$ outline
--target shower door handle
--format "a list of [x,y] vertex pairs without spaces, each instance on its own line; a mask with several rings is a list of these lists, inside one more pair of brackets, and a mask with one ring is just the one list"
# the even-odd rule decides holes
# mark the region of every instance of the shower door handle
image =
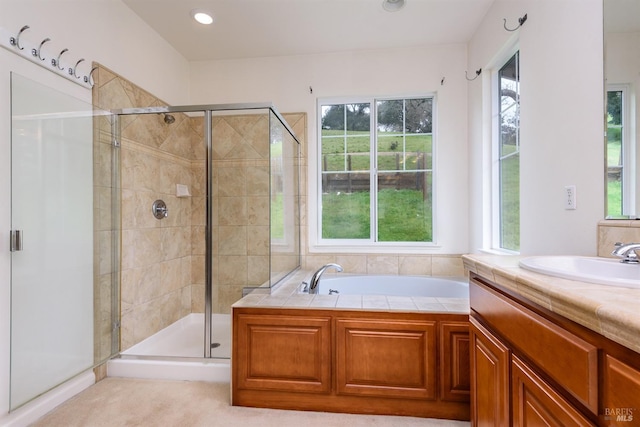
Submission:
[[22,251],[23,249],[23,235],[22,230],[11,230],[10,233],[10,252]]

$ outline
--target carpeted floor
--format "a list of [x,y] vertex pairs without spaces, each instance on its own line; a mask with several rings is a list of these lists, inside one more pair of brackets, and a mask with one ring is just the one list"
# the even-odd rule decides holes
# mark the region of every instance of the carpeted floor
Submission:
[[437,420],[409,417],[357,415],[247,408],[230,406],[230,384],[197,382],[107,378],[66,402],[34,424],[41,427],[94,427],[145,426],[180,427],[204,426],[209,427],[225,426],[294,427],[414,427],[469,426],[468,422]]

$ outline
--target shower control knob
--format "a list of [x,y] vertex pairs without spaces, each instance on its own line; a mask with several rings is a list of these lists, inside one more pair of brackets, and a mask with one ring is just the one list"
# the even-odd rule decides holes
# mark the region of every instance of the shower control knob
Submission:
[[152,208],[152,212],[155,218],[158,219],[162,219],[168,217],[169,212],[166,203],[162,200],[157,200],[153,203]]

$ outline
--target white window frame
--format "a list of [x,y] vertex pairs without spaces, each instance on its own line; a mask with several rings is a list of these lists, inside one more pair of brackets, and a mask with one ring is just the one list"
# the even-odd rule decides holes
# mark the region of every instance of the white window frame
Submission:
[[622,112],[621,110],[622,131],[621,135],[622,139],[622,195],[622,211],[623,215],[636,216],[636,183],[635,179],[637,167],[636,156],[635,141],[632,141],[632,135],[636,133],[631,131],[632,124],[631,117],[631,88],[629,84],[606,84],[606,92],[617,91],[622,93]]
[[[391,96],[374,96],[334,97],[318,98],[316,105],[316,147],[309,152],[308,174],[309,178],[309,212],[308,221],[310,245],[310,251],[315,252],[360,253],[392,253],[423,254],[425,250],[441,247],[437,242],[437,225],[436,210],[437,196],[436,192],[437,172],[437,98],[436,93],[431,93]],[[412,99],[419,98],[432,98],[432,163],[431,167],[432,179],[432,242],[384,242],[374,241],[377,234],[377,190],[377,166],[377,159],[374,155],[377,144],[376,111],[376,101]],[[321,160],[322,138],[321,118],[323,105],[354,104],[368,102],[371,106],[370,122],[371,136],[370,155],[374,162],[374,168],[370,172],[372,186],[370,204],[372,225],[370,239],[322,239],[322,173]]]
[[[500,198],[501,196],[500,187],[500,107],[501,97],[499,92],[500,88],[499,73],[504,66],[519,50],[519,46],[515,44],[501,55],[495,64],[491,71],[491,92],[489,97],[491,104],[491,209],[491,234],[490,251],[495,252],[509,254],[519,254],[519,251],[515,251],[501,247],[501,221]],[[520,55],[517,62],[520,63]]]

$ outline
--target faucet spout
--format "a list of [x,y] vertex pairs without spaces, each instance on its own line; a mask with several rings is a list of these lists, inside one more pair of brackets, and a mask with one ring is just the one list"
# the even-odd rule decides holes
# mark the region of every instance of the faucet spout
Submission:
[[338,272],[342,272],[343,268],[338,264],[330,263],[323,266],[315,272],[312,276],[310,280],[309,287],[309,294],[318,294],[318,286],[320,279],[322,275],[326,270],[330,268],[334,268]]
[[625,263],[637,264],[640,263],[640,260],[636,252],[636,250],[640,249],[640,243],[632,243],[626,244],[619,242],[617,242],[614,249],[611,254],[618,257],[622,258],[620,262]]

